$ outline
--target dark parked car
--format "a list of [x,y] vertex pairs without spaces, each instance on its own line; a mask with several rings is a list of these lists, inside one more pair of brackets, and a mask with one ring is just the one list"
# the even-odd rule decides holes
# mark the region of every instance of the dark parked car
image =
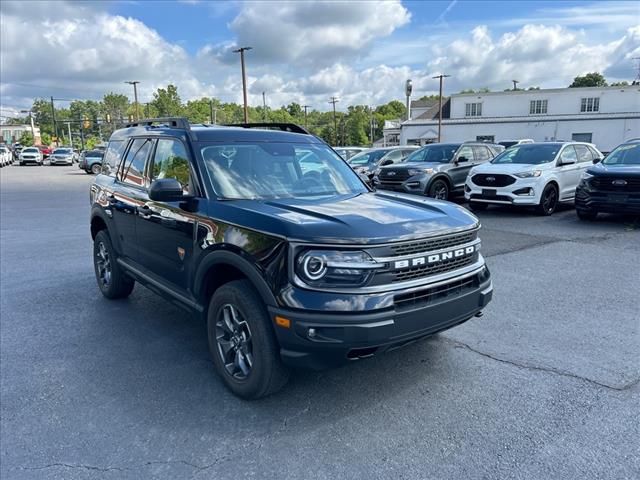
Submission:
[[631,141],[618,146],[602,160],[591,167],[583,174],[575,194],[575,204],[578,217],[583,220],[594,220],[599,212],[640,214],[640,141]]
[[371,191],[329,146],[297,125],[275,124],[268,130],[242,126],[191,126],[185,118],[144,120],[112,133],[101,171],[91,187],[91,230],[96,280],[106,298],[126,298],[138,282],[205,319],[214,366],[228,388],[243,398],[258,398],[280,389],[288,379],[288,367],[324,368],[377,354],[454,326],[480,314],[493,295],[490,274],[480,253],[479,220],[459,205]]
[[393,147],[382,147],[369,149],[355,155],[348,160],[349,165],[358,173],[366,176],[369,180],[373,179],[374,174],[379,167],[383,165],[389,165],[403,161],[409,155],[419,148],[418,146],[397,146]]
[[81,153],[78,165],[79,169],[83,170],[90,174],[96,174],[100,173],[103,159],[104,155],[104,151],[100,150],[88,150]]
[[499,153],[499,149],[491,144],[480,142],[469,142],[465,143],[440,143],[430,144],[413,153],[401,164],[381,168],[374,179],[374,185],[380,189],[423,195],[442,200],[448,200],[451,196],[464,195],[464,186],[469,170],[474,166],[487,162]]

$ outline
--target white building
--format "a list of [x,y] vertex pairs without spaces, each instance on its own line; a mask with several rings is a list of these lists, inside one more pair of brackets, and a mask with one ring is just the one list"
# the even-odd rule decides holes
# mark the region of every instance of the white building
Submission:
[[[12,144],[13,143],[18,142],[21,136],[25,132],[32,133],[32,125],[8,125],[2,124],[0,127],[0,143]],[[33,127],[34,139],[34,144],[40,144],[40,131],[39,127],[35,126]]]
[[[602,151],[609,151],[627,139],[640,136],[640,85],[619,87],[595,87],[496,92],[452,95],[443,105],[442,142],[459,142],[471,140],[499,141],[524,138],[530,138],[536,141],[571,140],[592,142]],[[437,106],[417,115],[412,112],[412,119],[401,123],[400,144],[424,144],[437,141],[438,133]]]

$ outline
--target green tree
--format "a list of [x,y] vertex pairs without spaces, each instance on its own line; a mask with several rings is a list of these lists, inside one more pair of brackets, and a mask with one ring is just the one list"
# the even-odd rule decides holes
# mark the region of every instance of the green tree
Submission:
[[420,96],[419,101],[438,101],[439,99],[439,95],[425,95],[421,97]]
[[620,82],[615,82],[610,84],[610,86],[629,86],[629,83],[626,81],[622,81]]
[[19,143],[20,143],[24,146],[33,146],[34,142],[34,138],[30,132],[24,131],[21,135],[19,139]]
[[154,100],[150,104],[157,110],[160,117],[179,116],[183,114],[183,109],[180,97],[179,96],[177,87],[173,84],[169,84],[166,89],[158,88],[156,92],[153,93]]
[[583,76],[576,76],[573,81],[569,88],[594,87],[604,87],[608,85],[604,76],[598,72],[592,72],[586,74]]
[[41,141],[42,145],[48,146],[52,144],[52,142],[51,135],[47,133],[42,133],[41,131]]

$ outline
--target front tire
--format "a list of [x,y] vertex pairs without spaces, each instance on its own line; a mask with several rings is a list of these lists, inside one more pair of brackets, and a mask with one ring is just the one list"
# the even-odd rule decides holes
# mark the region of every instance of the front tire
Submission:
[[448,184],[443,180],[439,179],[434,181],[431,185],[428,190],[428,196],[440,200],[448,200],[449,196],[449,188]]
[[125,298],[130,295],[135,285],[135,281],[130,277],[128,277],[117,261],[117,255],[112,245],[108,232],[106,230],[102,230],[95,236],[93,253],[95,274],[99,289],[106,298],[113,299]]
[[93,164],[90,169],[92,174],[97,175],[99,174],[101,169],[101,165],[99,164]]
[[537,212],[541,215],[548,216],[554,213],[556,209],[558,202],[558,189],[552,184],[548,184],[545,188],[542,193],[540,203],[537,207]]
[[576,213],[579,219],[585,221],[591,221],[595,220],[598,214],[598,212],[597,211],[576,209]]
[[282,363],[277,342],[264,304],[252,285],[248,280],[236,280],[228,283],[219,288],[212,297],[208,309],[207,324],[209,347],[215,368],[225,384],[235,395],[245,399],[257,399],[275,392],[283,387],[288,381],[289,371]]

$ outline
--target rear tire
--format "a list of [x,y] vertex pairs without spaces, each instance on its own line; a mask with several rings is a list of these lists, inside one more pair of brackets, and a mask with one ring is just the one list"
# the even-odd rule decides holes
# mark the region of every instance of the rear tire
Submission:
[[97,164],[93,164],[90,169],[92,174],[97,175],[99,174],[101,169],[101,165],[96,163]]
[[207,317],[207,327],[210,352],[217,372],[227,387],[236,395],[245,399],[257,399],[276,392],[288,382],[289,370],[284,366],[280,357],[279,347],[264,303],[248,280],[236,280],[223,285],[215,292],[210,301]]
[[473,211],[483,211],[487,209],[489,204],[477,202],[469,202],[469,208]]
[[447,183],[443,180],[437,178],[431,185],[428,190],[428,196],[440,200],[449,200],[449,187]]
[[94,245],[93,254],[95,274],[99,289],[106,298],[113,299],[125,298],[130,295],[135,285],[135,281],[131,277],[127,276],[124,270],[117,262],[117,255],[112,245],[109,234],[106,230],[99,231],[94,240]]
[[595,220],[598,214],[598,212],[597,211],[576,209],[576,213],[579,219],[585,221],[591,221]]
[[548,216],[554,213],[556,209],[558,202],[558,189],[552,184],[548,184],[545,188],[542,193],[540,203],[536,208],[538,214]]

